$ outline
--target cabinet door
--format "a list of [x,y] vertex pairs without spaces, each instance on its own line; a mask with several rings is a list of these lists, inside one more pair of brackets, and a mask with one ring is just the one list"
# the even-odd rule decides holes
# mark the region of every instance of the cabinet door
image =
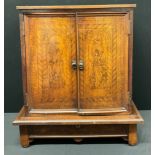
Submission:
[[127,110],[128,100],[128,38],[129,28],[128,15],[120,14],[105,14],[101,15],[85,16],[78,17],[78,24],[79,44],[80,60],[82,60],[84,64],[84,69],[80,71],[79,75],[80,79],[80,85],[79,83],[80,90],[79,113],[107,113],[124,112]]
[[25,20],[26,52],[26,59],[27,81],[27,98],[29,106],[33,109],[57,109],[61,111],[70,109],[71,110],[76,109],[76,71],[72,69],[71,62],[72,59],[76,59],[75,55],[76,51],[75,28],[75,17],[71,16],[59,15],[60,16],[47,14],[33,15],[26,15],[24,19]]

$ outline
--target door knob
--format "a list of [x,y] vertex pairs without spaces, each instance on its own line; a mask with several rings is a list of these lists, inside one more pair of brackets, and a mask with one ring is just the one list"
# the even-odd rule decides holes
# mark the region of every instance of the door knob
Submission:
[[83,60],[80,60],[79,63],[79,69],[82,70],[84,69],[84,64]]
[[72,60],[72,67],[73,69],[77,69],[77,65],[76,60]]

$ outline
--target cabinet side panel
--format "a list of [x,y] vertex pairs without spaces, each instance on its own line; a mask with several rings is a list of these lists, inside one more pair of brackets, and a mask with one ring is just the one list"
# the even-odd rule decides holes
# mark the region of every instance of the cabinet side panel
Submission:
[[27,87],[26,80],[27,82],[26,78],[27,80],[26,69],[26,63],[25,48],[25,33],[24,20],[24,16],[21,12],[19,15],[20,29],[20,39],[21,53],[22,67],[22,76],[23,86],[23,90],[24,104],[27,104],[26,94],[27,92]]

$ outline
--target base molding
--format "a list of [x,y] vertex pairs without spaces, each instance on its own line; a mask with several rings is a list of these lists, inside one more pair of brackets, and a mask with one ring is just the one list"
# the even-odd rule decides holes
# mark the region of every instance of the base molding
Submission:
[[76,125],[21,125],[19,126],[20,130],[20,138],[21,146],[26,147],[28,147],[29,146],[31,141],[35,139],[46,138],[73,138],[75,142],[80,142],[85,138],[109,138],[116,137],[114,138],[120,137],[127,140],[130,145],[136,145],[137,143],[137,129],[136,131],[137,125],[135,124],[106,124],[104,125],[81,125],[77,127]]
[[35,114],[29,113],[28,107],[24,106],[21,110],[15,121],[12,123],[15,125],[19,125],[20,131],[20,141],[22,146],[25,147],[29,146],[30,142],[35,139],[42,138],[73,138],[76,142],[80,142],[84,138],[105,138],[116,137],[114,138],[120,137],[127,141],[131,145],[136,145],[138,141],[137,136],[137,124],[143,123],[144,121],[136,107],[133,102],[131,109],[131,113],[129,114],[104,115],[100,116],[81,116],[77,114]]

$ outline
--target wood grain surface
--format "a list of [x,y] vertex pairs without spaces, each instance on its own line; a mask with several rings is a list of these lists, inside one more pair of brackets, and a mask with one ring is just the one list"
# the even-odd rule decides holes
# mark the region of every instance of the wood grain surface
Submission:
[[[129,19],[129,14],[118,14],[114,16],[113,14],[101,15],[84,16],[72,15],[58,15],[42,14],[40,15],[26,15],[24,19],[25,21],[25,43],[26,49],[25,54],[27,73],[26,71],[27,79],[26,83],[27,87],[27,101],[31,108],[35,109],[71,109],[75,110],[78,106],[78,110],[89,109],[100,109],[100,113],[106,113],[107,108],[107,113],[115,111],[115,112],[128,111],[128,101],[129,97],[128,88],[128,37],[130,26],[128,21]],[[72,69],[71,62],[76,59],[77,67],[77,71]],[[80,70],[77,64],[82,60],[84,64],[84,70]]]
[[132,57],[133,35],[133,8],[137,5],[133,4],[119,4],[115,5],[104,5],[50,6],[16,6],[20,11],[20,32],[22,56],[22,73],[23,79],[24,105],[13,123],[15,125],[19,125],[20,131],[20,142],[23,147],[28,147],[32,140],[38,138],[74,138],[75,142],[80,142],[82,138],[113,137],[121,137],[128,141],[129,145],[134,145],[138,142],[137,135],[137,124],[145,122],[144,121],[132,100]]
[[80,109],[99,109],[114,108],[121,108],[125,107],[128,103],[128,28],[128,20],[127,15],[124,16],[120,15],[114,16],[106,15],[108,16],[79,17],[78,21],[79,33],[79,38],[80,60],[84,60],[84,70],[80,71]]
[[69,109],[76,108],[76,72],[72,68],[71,63],[72,59],[76,59],[75,54],[76,49],[75,46],[75,19],[72,17],[62,17],[40,16],[29,16],[25,18],[26,46],[26,56],[27,76],[28,96],[28,100],[29,104],[32,108],[63,109]]
[[108,4],[110,5],[106,4],[108,5],[65,5],[61,6],[63,5],[55,6],[16,6],[16,9],[20,9],[18,10],[25,9],[34,9],[32,10],[37,9],[47,9],[45,10],[50,9],[79,9],[77,8],[81,9],[80,8],[84,9],[95,8],[99,8],[97,9],[102,8],[132,8],[136,7],[136,4]]

